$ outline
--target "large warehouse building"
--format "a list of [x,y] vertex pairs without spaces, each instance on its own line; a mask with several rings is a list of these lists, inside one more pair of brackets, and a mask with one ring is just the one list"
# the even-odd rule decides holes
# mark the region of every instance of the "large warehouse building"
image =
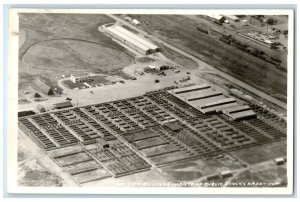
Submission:
[[250,109],[249,105],[243,105],[237,102],[235,98],[230,97],[226,97],[222,92],[212,89],[210,85],[206,84],[198,85],[188,87],[184,87],[167,91],[187,103],[196,108],[204,114],[217,113],[222,113],[226,115],[234,120],[240,120],[245,119],[252,118],[256,117],[256,113]]
[[112,27],[107,27],[107,30],[117,39],[131,48],[145,55],[148,55],[156,52],[160,52],[161,50],[162,49],[152,43],[137,35],[120,26],[110,26]]

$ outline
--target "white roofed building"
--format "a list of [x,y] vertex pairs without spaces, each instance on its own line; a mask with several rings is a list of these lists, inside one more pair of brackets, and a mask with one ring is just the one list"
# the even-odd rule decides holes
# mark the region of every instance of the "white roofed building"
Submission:
[[73,83],[84,83],[82,82],[92,81],[92,79],[91,75],[90,75],[87,73],[74,73],[73,75],[72,73],[70,78]]
[[240,21],[240,20],[237,16],[233,15],[225,15],[223,16],[227,18],[226,19],[236,22]]
[[136,51],[137,51],[145,55],[148,55],[157,52],[161,51],[161,49],[157,46],[138,35],[120,26],[111,26],[113,27],[108,27],[107,30],[117,39],[123,43]]
[[138,25],[141,23],[136,19],[133,19],[132,22],[133,24]]

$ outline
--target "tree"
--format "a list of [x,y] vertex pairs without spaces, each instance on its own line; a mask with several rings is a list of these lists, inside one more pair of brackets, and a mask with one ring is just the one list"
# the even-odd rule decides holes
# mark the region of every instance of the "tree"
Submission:
[[48,95],[54,95],[54,93],[51,87],[48,92]]
[[41,95],[40,94],[36,92],[34,95],[35,98],[41,98]]
[[266,22],[268,23],[266,24],[273,25],[275,21],[273,18],[269,18]]

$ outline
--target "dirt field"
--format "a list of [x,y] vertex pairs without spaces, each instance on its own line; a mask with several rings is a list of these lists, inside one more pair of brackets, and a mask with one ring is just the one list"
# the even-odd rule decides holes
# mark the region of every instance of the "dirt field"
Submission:
[[[36,14],[24,13],[20,15],[20,34],[19,65],[19,76],[20,82],[19,86],[21,91],[36,88],[34,80],[38,77],[46,78],[50,81],[52,86],[57,86],[57,79],[62,75],[68,76],[71,72],[78,72],[87,71],[97,73],[115,74],[116,71],[121,69],[133,62],[131,53],[102,33],[98,31],[98,26],[109,23],[115,22],[104,15],[82,14]],[[18,96],[24,96],[20,92]]]
[[147,57],[140,57],[136,59],[138,60],[137,61],[141,63],[147,63],[155,61],[154,60],[154,59]]
[[60,70],[65,70],[73,71],[84,70],[86,69],[93,72],[104,72],[116,70],[122,68],[130,63],[131,59],[124,53],[100,43],[95,43],[87,41],[73,40],[54,40],[41,42],[34,45],[30,47],[24,55],[22,59],[25,64],[29,66],[34,68],[51,70],[55,71]]
[[35,149],[31,147],[31,144],[37,147],[30,139],[22,134],[18,136],[18,163],[17,161],[18,167],[18,185],[23,186],[49,186],[54,187],[63,186],[67,184],[62,178],[55,174],[51,172],[46,168],[42,164],[36,154]]
[[171,182],[171,181],[156,170],[152,169],[153,170],[150,170],[121,177],[115,178],[109,178],[98,181],[90,182],[82,185],[85,186],[147,186],[149,187],[154,186],[158,186],[160,183],[165,184]]
[[156,36],[166,42],[202,59],[206,62],[215,67],[235,77],[256,87],[269,94],[276,93],[286,95],[287,86],[286,77],[273,71],[266,70],[265,65],[258,64],[256,60],[251,60],[244,54],[237,54],[236,51],[227,51],[231,48],[225,46],[217,39],[212,38],[205,34],[202,34],[195,28],[202,25],[192,20],[188,20],[185,16],[161,15],[153,15],[150,17],[146,15],[134,15],[133,17],[137,19],[141,22],[141,26],[143,30]]
[[19,168],[18,175],[18,184],[21,186],[35,186],[33,187],[40,186],[55,187],[62,186],[62,180],[59,176],[54,175],[40,165],[40,163],[35,160],[30,160],[32,161],[28,161]]
[[168,167],[162,168],[162,172],[167,174],[168,175],[173,179],[177,180],[178,181],[192,181],[194,182],[199,180],[204,176],[208,176],[213,174],[217,174],[220,170],[220,168],[225,169],[240,169],[242,166],[237,162],[227,156],[224,156],[223,160],[221,159],[200,159],[183,163]]
[[279,141],[281,142],[276,142],[261,146],[251,147],[252,148],[243,149],[233,152],[230,153],[235,156],[248,163],[253,164],[261,162],[279,157],[286,156],[286,142],[284,141]]
[[[286,168],[284,167],[274,167],[276,168],[272,168],[259,171],[255,172],[256,171],[249,171],[249,170],[242,172],[238,175],[231,181],[232,183],[236,182],[240,182],[249,183],[249,184],[245,186],[252,187],[264,187],[281,186],[285,186],[287,185]],[[255,185],[250,185],[255,182],[256,183],[258,183]]]

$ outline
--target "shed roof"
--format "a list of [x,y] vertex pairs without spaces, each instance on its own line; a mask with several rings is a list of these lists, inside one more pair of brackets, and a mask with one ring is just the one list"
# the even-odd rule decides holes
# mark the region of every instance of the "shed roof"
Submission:
[[55,107],[57,108],[61,108],[72,107],[73,106],[71,102],[69,101],[65,101],[67,102],[63,102],[54,104]]
[[114,34],[131,43],[145,51],[148,51],[149,49],[149,47],[141,43],[135,39],[131,36],[129,34],[129,36],[124,33],[118,28],[120,26],[115,26],[113,27],[108,27],[107,29]]
[[140,43],[148,47],[149,48],[154,50],[158,48],[159,47],[150,42],[135,34],[124,28],[120,26],[115,26],[115,29],[121,32],[129,37],[130,37]]
[[175,89],[172,91],[176,94],[178,94],[194,91],[198,91],[203,89],[210,88],[210,85],[208,84],[200,84],[202,85],[197,85],[186,87]]

